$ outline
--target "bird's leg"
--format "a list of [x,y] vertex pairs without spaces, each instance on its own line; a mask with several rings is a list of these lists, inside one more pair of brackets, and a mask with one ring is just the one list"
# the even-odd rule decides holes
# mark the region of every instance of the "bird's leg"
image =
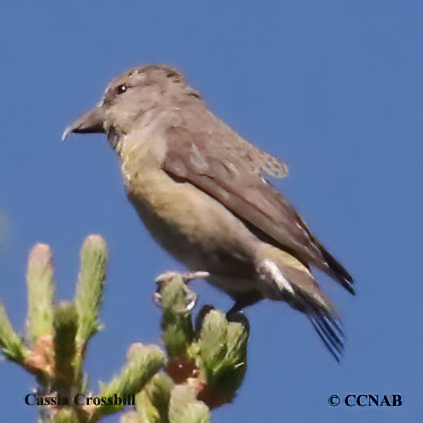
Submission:
[[237,297],[234,304],[231,308],[226,314],[226,316],[228,319],[235,314],[240,312],[246,307],[254,304],[259,301],[263,298],[261,294],[258,292],[250,292],[252,293],[244,294],[242,295]]
[[161,297],[161,291],[165,283],[176,277],[181,278],[184,283],[187,284],[192,280],[197,279],[202,279],[206,278],[210,276],[209,272],[203,271],[189,271],[185,272],[171,271],[166,271],[158,276],[155,280],[156,284],[157,284],[156,291],[153,295],[153,300],[157,305],[160,301]]

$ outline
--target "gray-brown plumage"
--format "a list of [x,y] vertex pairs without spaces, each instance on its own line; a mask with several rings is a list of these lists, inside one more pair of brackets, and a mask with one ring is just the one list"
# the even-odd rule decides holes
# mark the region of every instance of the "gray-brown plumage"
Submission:
[[324,271],[350,292],[354,294],[352,277],[325,249],[313,235],[290,203],[265,179],[266,175],[281,178],[287,176],[287,168],[282,162],[244,140],[209,110],[197,91],[188,86],[182,76],[176,69],[162,65],[151,65],[132,69],[119,76],[108,86],[100,103],[66,129],[64,138],[70,133],[106,133],[110,144],[119,153],[128,197],[154,238],[171,254],[192,271],[208,271],[207,281],[228,293],[236,301],[233,310],[239,310],[264,298],[285,301],[308,316],[319,334],[337,360],[343,349],[343,335],[336,309],[319,287],[311,273],[312,266]]

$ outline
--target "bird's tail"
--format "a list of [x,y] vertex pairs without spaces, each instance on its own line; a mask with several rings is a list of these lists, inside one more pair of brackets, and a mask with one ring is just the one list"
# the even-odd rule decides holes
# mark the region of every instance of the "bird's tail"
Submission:
[[311,308],[305,312],[313,324],[313,326],[324,343],[337,362],[339,362],[342,356],[344,348],[344,343],[345,335],[339,318],[327,313],[323,310],[318,308],[316,309]]
[[320,288],[308,269],[292,256],[272,246],[267,246],[260,254],[261,258],[259,270],[263,284],[263,296],[272,299],[286,301],[294,308],[306,314],[309,318],[318,334],[334,358],[339,362],[344,348],[344,334],[340,317],[338,312],[333,304]]

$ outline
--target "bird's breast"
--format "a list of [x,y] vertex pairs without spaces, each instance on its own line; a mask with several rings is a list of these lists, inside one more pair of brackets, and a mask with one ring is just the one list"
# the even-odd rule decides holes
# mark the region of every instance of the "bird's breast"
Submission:
[[222,273],[231,275],[246,274],[251,271],[255,247],[258,241],[254,235],[231,213],[221,204],[188,182],[177,182],[159,168],[148,166],[130,171],[126,184],[128,197],[151,234],[164,248],[178,260],[191,269],[204,270],[214,273]]

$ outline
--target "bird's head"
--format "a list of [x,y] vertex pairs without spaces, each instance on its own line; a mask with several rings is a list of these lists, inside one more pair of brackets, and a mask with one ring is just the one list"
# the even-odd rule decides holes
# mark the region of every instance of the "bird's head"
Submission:
[[181,73],[174,68],[164,65],[149,65],[131,69],[117,77],[108,85],[100,102],[91,110],[83,115],[65,129],[63,136],[63,140],[71,133],[111,133],[126,134],[132,130],[134,125],[139,124],[139,118],[145,115],[149,112],[153,113],[164,108],[175,107],[189,97],[200,98],[199,94],[187,85]]

